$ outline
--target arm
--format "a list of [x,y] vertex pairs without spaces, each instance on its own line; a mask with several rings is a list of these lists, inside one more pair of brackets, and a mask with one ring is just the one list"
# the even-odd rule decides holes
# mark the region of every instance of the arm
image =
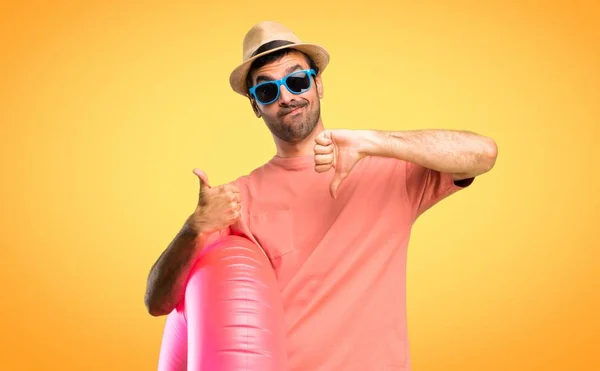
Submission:
[[205,237],[203,233],[194,230],[191,226],[188,220],[180,231],[167,248],[160,256],[152,267],[148,277],[147,288],[145,295],[145,304],[149,313],[153,316],[158,316],[170,313],[183,298],[185,290],[185,282],[187,279],[199,253],[202,249]]
[[497,156],[497,147],[495,142],[490,138],[466,131],[436,130],[416,130],[412,131],[387,132],[381,131],[369,131],[365,132],[364,148],[362,152],[366,155],[393,157],[420,165],[440,172],[452,174],[455,181],[476,177],[491,170],[495,164]]
[[211,188],[205,173],[195,168],[194,173],[199,177],[200,185],[199,201],[195,211],[187,220],[178,234],[154,264],[149,274],[145,296],[145,304],[149,313],[154,316],[164,315],[170,313],[184,297],[186,282],[195,263],[200,253],[210,237],[216,232],[229,234],[229,227],[240,218],[241,198],[239,190],[235,185],[229,184]]

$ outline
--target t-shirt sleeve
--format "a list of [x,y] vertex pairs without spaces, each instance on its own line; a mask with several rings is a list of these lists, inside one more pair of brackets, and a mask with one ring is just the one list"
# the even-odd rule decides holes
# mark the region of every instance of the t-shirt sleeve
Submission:
[[405,174],[405,180],[406,190],[415,219],[427,210],[440,201],[454,193],[471,185],[474,178],[463,179],[458,181],[454,180],[452,174],[439,172],[410,162],[404,162]]

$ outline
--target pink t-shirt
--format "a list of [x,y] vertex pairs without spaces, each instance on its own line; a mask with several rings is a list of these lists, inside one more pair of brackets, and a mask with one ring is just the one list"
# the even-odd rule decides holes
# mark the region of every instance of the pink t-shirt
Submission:
[[444,174],[396,159],[380,157],[365,157],[357,164],[338,190],[338,199],[332,199],[328,190],[334,172],[316,173],[312,156],[285,159],[276,156],[266,164],[234,182],[242,191],[242,218],[231,227],[231,233],[248,237],[262,247],[272,262],[280,285],[286,321],[290,371],[375,371],[410,370],[405,297],[407,247],[412,226],[418,216],[439,201],[469,184],[455,185],[450,174]]

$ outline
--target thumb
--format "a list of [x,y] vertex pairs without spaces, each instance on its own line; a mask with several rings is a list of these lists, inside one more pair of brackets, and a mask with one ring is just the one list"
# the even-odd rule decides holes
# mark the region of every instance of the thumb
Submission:
[[315,138],[315,142],[320,145],[327,146],[331,144],[332,144],[333,140],[332,138],[332,134],[330,130],[324,130]]
[[211,188],[211,187],[209,183],[208,178],[205,172],[199,169],[195,168],[194,170],[193,168],[193,173],[197,176],[198,176],[200,184],[200,188],[206,187]]
[[348,174],[335,171],[334,176],[330,185],[330,192],[331,196],[335,199],[337,198],[337,193],[340,186],[343,181],[347,176]]

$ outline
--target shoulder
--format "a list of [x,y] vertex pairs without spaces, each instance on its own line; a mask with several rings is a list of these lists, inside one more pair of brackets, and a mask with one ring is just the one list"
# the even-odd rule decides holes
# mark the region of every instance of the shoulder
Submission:
[[230,183],[238,187],[242,191],[247,190],[251,184],[264,176],[264,173],[268,166],[268,162],[264,164],[255,168],[248,173],[237,177]]

